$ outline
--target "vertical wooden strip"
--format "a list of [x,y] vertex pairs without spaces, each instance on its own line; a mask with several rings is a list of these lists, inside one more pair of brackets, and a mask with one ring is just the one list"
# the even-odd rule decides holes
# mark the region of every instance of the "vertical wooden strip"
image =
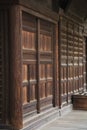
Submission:
[[31,74],[31,70],[32,72],[31,67],[31,65],[27,65],[27,71],[28,69],[27,74],[28,80],[27,93],[27,101],[30,102],[30,98],[31,90],[31,86],[30,82],[31,76],[30,78]]
[[54,29],[53,34],[53,44],[52,42],[53,46],[53,87],[54,85],[53,92],[53,105],[54,107],[58,105],[58,89],[57,82],[57,78],[58,74],[57,76],[58,72],[57,74],[58,69],[57,71],[58,60],[58,56],[57,58],[58,52],[58,25],[54,25],[53,27],[54,27],[53,31]]
[[[82,51],[83,55],[83,80],[82,78],[83,82],[82,80],[83,84],[83,91],[85,91],[84,84],[84,52],[83,51],[84,47],[83,47]],[[84,42],[83,45],[84,46]]]
[[61,88],[62,90],[61,86],[62,88],[61,83],[61,26],[62,18],[61,15],[58,23],[58,30],[59,34],[58,45],[58,53],[59,51],[58,55],[59,53],[58,58],[59,64],[58,62],[59,74],[59,108],[61,108],[62,102],[61,97],[62,99],[61,94]]
[[66,58],[67,56],[66,66],[67,64],[66,69],[66,79],[67,91],[67,105],[69,101],[69,94],[70,86],[69,81],[70,83],[69,78],[69,66],[70,68],[69,63],[69,57],[68,53],[69,51],[69,47],[68,49],[69,44],[68,41],[69,43],[68,37],[68,33],[69,23],[67,19],[67,51]]
[[73,62],[74,60],[73,65],[73,69],[74,70],[73,73],[74,71],[73,76],[74,82],[73,80],[74,86],[73,84],[74,89],[73,87],[73,93],[75,93],[75,63],[74,59],[75,59],[74,55],[75,45],[74,36],[75,38],[75,24],[73,23],[74,24],[73,35],[73,47],[74,45],[73,50],[74,48],[73,53]]
[[[79,84],[80,86],[79,81],[79,77],[80,79],[79,74],[80,69],[79,60],[80,60],[79,57],[79,35],[78,38],[78,91],[80,91],[80,89]],[[79,30],[80,31],[78,27],[78,31],[80,34]]]
[[78,27],[78,53],[77,51],[78,55],[78,59],[77,72],[77,78],[78,76],[77,83],[77,92],[79,92],[79,72],[78,74],[79,67],[79,24]]
[[59,68],[58,64],[59,66],[59,62],[58,55],[59,55],[58,48],[58,37],[59,39],[58,34],[58,27],[59,29],[58,22],[55,26],[56,30],[56,105],[59,106]]
[[36,31],[37,37],[36,35],[37,43],[36,41],[37,47],[37,113],[40,113],[40,19],[37,19],[37,33]]
[[[48,95],[48,91],[47,93],[48,87],[48,82],[46,82],[45,85],[45,97],[49,96]],[[47,75],[49,71],[47,70],[48,68],[47,67],[47,63],[45,66],[45,78],[47,79],[48,78]]]
[[72,83],[73,89],[73,94],[74,92],[74,22],[73,24],[73,70],[72,74],[73,78],[73,85]]
[[86,53],[84,54],[86,54],[85,61],[85,65],[86,69],[85,67],[86,75],[86,92],[87,90],[87,38],[86,36],[85,47],[86,51],[85,49]]
[[84,36],[83,49],[83,54],[84,62],[83,60],[84,64],[84,88],[85,92],[86,90],[87,86],[86,88],[87,83],[85,82],[87,82],[86,77],[86,37]]
[[3,22],[4,22],[3,19],[3,12],[4,11],[0,10],[0,46],[1,50],[0,55],[1,56],[0,63],[1,72],[0,75],[0,81],[1,79],[0,84],[0,91],[1,95],[0,102],[0,114],[1,112],[0,116],[1,114],[0,119],[0,123],[4,123],[4,119],[5,121],[4,116],[5,118],[4,111],[5,108],[4,103],[4,86],[5,88],[4,81],[5,83],[4,78],[4,36],[3,38],[4,34],[4,32],[3,25],[4,27]]
[[4,16],[3,19],[4,23],[3,21],[4,26],[3,24],[4,28],[4,51],[5,49],[4,53],[5,59],[5,64],[4,68],[5,72],[5,86],[4,91],[5,95],[4,100],[5,101],[4,105],[5,109],[4,113],[5,117],[4,115],[5,119],[5,120],[8,124],[9,120],[8,117],[9,119],[8,115],[9,117],[9,108],[8,110],[9,106],[8,103],[9,105],[9,90],[8,85],[9,87],[9,80],[8,82],[9,78],[9,71],[8,73],[9,69],[9,64],[8,51],[8,42],[9,38],[8,29],[8,10],[4,10],[3,15]]
[[9,47],[10,51],[9,53],[10,55],[10,122],[12,126],[16,129],[18,129],[22,128],[22,58],[21,53],[22,49],[21,44],[21,25],[22,17],[21,19],[22,14],[21,16],[21,11],[19,6],[12,6],[10,10],[10,25],[9,23],[10,27],[10,49]]
[[[83,57],[83,80],[82,78],[83,86],[83,91],[85,91],[84,82],[84,50],[83,51],[82,49]],[[82,47],[83,45],[83,49],[84,49],[84,43],[83,43]],[[83,32],[82,35],[83,37]],[[82,28],[81,27],[81,29],[82,29]],[[84,42],[84,39],[83,41]]]

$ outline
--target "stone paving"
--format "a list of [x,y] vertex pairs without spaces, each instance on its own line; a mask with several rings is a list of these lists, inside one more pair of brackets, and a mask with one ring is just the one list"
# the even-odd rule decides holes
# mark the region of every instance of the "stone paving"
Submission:
[[63,116],[50,123],[43,127],[37,130],[87,130],[87,111],[81,111],[77,110],[77,111],[74,110],[72,111],[66,115]]

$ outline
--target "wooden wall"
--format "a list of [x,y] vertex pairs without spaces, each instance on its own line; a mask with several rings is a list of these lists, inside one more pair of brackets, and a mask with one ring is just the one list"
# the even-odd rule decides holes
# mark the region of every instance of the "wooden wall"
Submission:
[[[83,42],[83,31],[84,27],[79,23],[64,15],[59,15],[59,21],[58,19],[58,15],[51,10],[52,4],[50,0],[45,1],[43,0],[44,5],[43,9],[39,4],[37,7],[37,3],[33,4],[34,3],[27,0],[25,2],[21,0],[17,1],[15,0],[12,4],[16,3],[20,3],[20,5],[8,5],[7,10],[6,7],[0,10],[0,123],[11,124],[15,128],[19,129],[23,127],[23,118],[30,116],[34,114],[40,113],[43,111],[48,110],[53,107],[60,107],[67,105],[71,103],[71,98],[72,94],[76,93],[83,92],[86,86],[86,70],[87,72],[86,63],[86,51],[85,47],[87,47],[85,40]],[[8,3],[4,0],[5,4]],[[39,0],[36,1],[40,2]],[[45,7],[46,4],[46,9]]]
[[59,39],[60,63],[60,95],[61,95],[60,97],[61,103],[60,101],[60,106],[63,106],[67,104],[71,103],[71,95],[74,93],[76,93],[84,91],[84,64],[83,59],[84,61],[83,52],[83,26],[81,25],[77,22],[77,23],[69,18],[69,17],[64,16],[60,16],[59,25]]

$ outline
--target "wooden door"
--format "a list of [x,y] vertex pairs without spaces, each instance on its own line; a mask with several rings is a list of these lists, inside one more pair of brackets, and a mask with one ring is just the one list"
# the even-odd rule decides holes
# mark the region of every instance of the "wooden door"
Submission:
[[36,111],[36,106],[37,102],[36,97],[37,81],[36,76],[36,69],[37,71],[36,64],[37,60],[36,55],[36,45],[37,47],[36,42],[36,18],[26,13],[23,13],[22,18],[23,23],[22,24],[22,51],[23,57],[22,61],[23,59],[22,72],[22,99],[23,107],[24,111],[22,112],[27,113],[28,113],[32,111]]
[[24,114],[32,111],[33,112],[40,112],[40,111],[48,108],[53,106],[53,83],[54,85],[53,76],[54,67],[53,64],[53,24],[49,22],[35,17],[24,12],[23,11],[22,20],[22,55],[23,55],[22,59],[23,63],[22,68],[22,98]]
[[47,107],[50,107],[50,104],[52,107],[53,93],[53,28],[52,24],[46,21],[40,20],[40,68],[39,66],[40,72],[40,103],[41,109],[43,109]]

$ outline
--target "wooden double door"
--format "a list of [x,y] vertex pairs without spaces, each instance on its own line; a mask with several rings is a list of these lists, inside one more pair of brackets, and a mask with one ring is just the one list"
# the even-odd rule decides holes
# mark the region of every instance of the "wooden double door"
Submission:
[[23,112],[24,114],[34,112],[39,112],[53,106],[53,99],[55,94],[53,94],[54,80],[53,76],[54,72],[54,67],[53,62],[54,64],[53,55],[53,51],[54,53],[53,46],[53,35],[54,25],[51,23],[41,19],[35,17],[24,12],[23,11],[22,18],[22,94]]

